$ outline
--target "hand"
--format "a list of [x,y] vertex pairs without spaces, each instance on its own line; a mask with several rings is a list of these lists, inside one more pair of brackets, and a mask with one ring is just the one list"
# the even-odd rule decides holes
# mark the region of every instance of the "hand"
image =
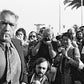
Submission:
[[67,49],[66,51],[63,47],[62,52],[62,53],[67,59],[71,59],[70,58],[67,54]]
[[79,61],[79,68],[81,71],[84,67],[84,63],[80,60]]
[[46,45],[51,46],[51,44],[52,46],[51,41],[43,41]]
[[27,84],[24,82],[20,83],[23,84]]
[[66,55],[66,51],[65,48],[61,48],[63,49],[61,51],[63,55]]
[[37,80],[32,83],[34,84],[41,84],[40,81]]

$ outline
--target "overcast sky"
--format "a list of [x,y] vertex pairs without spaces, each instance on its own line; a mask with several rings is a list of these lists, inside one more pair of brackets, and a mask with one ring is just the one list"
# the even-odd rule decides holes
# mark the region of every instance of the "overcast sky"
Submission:
[[[70,6],[69,8],[66,8],[66,10],[64,9],[65,7],[63,4],[63,0],[60,0],[61,14],[59,14],[59,0],[3,0],[1,1],[0,2],[0,11],[4,9],[8,9],[11,10],[16,13],[19,17],[18,28],[21,27],[25,28],[26,29],[28,33],[32,30],[35,30],[36,29],[34,25],[35,24],[42,24],[51,25],[54,29],[54,31],[55,35],[58,31],[59,33],[59,15],[61,16],[60,19],[61,28],[61,32],[66,31],[66,29],[71,27],[75,24],[78,24],[80,27],[81,23],[81,12],[80,8],[76,10],[76,9],[71,10]],[[63,30],[63,25],[65,25],[65,27]]]

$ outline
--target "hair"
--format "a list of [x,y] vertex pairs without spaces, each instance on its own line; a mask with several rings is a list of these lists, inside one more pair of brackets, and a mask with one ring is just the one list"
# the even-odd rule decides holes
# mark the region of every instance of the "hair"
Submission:
[[28,40],[30,40],[30,34],[35,33],[36,35],[36,39],[37,37],[37,32],[33,31],[32,31],[29,33]]
[[0,18],[5,15],[9,14],[15,16],[16,21],[19,17],[13,12],[9,10],[2,10],[0,13]]
[[45,58],[41,57],[39,58],[35,61],[34,69],[35,68],[37,64],[38,65],[41,63],[46,61],[48,63],[48,67],[47,71],[49,71],[51,66],[50,65],[49,60],[48,62]]
[[64,34],[63,32],[62,38],[65,37],[69,38],[69,35],[66,31]]
[[21,28],[19,28],[16,32],[16,37],[20,31],[21,32],[22,32],[24,36],[23,39],[26,40],[26,33],[25,29]]
[[82,26],[78,28],[82,31],[83,31],[84,27],[84,26]]
[[57,41],[58,40],[62,39],[62,35],[57,35],[59,36],[56,36]]
[[80,28],[84,28],[84,26],[80,26],[79,28],[82,29]]
[[43,32],[43,36],[46,37],[50,36],[48,35],[50,34],[52,36],[52,40],[54,38],[54,34],[51,28],[46,28]]
[[46,29],[46,27],[42,27],[39,32],[40,33],[42,34],[45,29]]
[[83,34],[82,31],[78,31],[76,32],[76,36],[77,38],[77,34],[81,32],[83,36]]

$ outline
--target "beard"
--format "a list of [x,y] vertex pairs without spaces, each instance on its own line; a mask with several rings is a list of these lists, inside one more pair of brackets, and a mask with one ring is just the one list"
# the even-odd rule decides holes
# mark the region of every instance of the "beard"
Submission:
[[44,74],[40,72],[36,73],[37,77],[41,77],[40,78],[44,76]]

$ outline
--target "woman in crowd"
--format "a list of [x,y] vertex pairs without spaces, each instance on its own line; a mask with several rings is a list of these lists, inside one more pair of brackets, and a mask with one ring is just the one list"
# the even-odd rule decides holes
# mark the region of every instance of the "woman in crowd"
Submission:
[[27,59],[28,52],[28,45],[29,45],[27,41],[26,40],[26,30],[24,28],[20,28],[16,31],[15,36],[15,37],[21,41],[21,44],[22,46],[25,59],[25,62],[27,66],[28,58]]
[[62,53],[61,57],[62,57],[59,67],[58,71],[59,70],[58,74],[59,73],[58,77],[57,75],[57,81],[56,79],[57,84],[74,84],[74,80],[73,71],[76,69],[81,68],[79,67],[80,53],[78,48],[73,46],[71,42],[70,38],[69,38],[67,33],[64,33],[62,36],[62,46],[61,55]]
[[[81,65],[82,66],[84,66],[84,40],[82,31],[77,31],[76,34],[76,42],[78,46],[80,53]],[[80,84],[84,84],[84,69],[80,70],[81,71],[77,70],[75,71],[76,73],[76,79],[74,80],[79,81],[82,83]]]
[[78,47],[77,43],[76,42],[76,33],[74,29],[71,28],[67,30],[68,37],[70,38],[71,42],[74,47]]
[[26,40],[26,33],[25,29],[21,28],[20,28],[16,31],[16,35],[15,33],[17,39],[21,40],[22,44],[23,46]]
[[28,56],[27,54],[28,60],[28,71],[30,75],[33,71],[33,68],[35,60],[34,61],[34,56],[32,56],[32,50],[36,45],[38,42],[37,37],[37,33],[35,31],[31,31],[28,36],[28,40],[29,44],[28,49]]

